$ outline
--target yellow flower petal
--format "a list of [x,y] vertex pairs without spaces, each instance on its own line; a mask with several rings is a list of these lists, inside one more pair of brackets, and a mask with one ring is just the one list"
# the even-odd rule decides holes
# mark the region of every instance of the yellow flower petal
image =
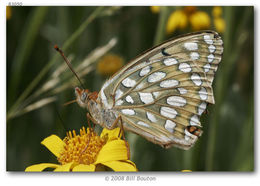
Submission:
[[52,135],[44,139],[41,143],[43,145],[57,157],[59,157],[61,152],[63,151],[65,144],[59,137],[55,135]]
[[92,164],[88,165],[81,164],[76,166],[71,170],[74,172],[94,172],[96,167],[96,166]]
[[186,27],[188,23],[188,18],[186,14],[185,15],[184,11],[178,10],[176,11],[175,11],[169,16],[166,27],[166,31],[168,34],[174,32],[177,28],[182,29]]
[[108,167],[109,167],[115,171],[125,171],[123,172],[137,171],[136,166],[131,163],[124,161],[111,161],[102,163],[104,165]]
[[102,131],[101,135],[99,136],[102,137],[106,135],[108,135],[108,138],[112,138],[113,139],[117,138],[121,138],[122,134],[122,132],[120,132],[120,128],[116,128],[111,130],[104,128]]
[[65,164],[58,167],[53,171],[55,172],[68,172],[73,168],[74,168],[75,163],[74,162],[70,162],[70,163]]
[[225,20],[221,18],[215,18],[214,20],[214,24],[216,29],[218,32],[223,33],[225,29],[226,24],[225,26]]
[[190,20],[191,26],[194,31],[205,29],[208,29],[210,26],[210,19],[209,15],[206,12],[198,11],[196,12],[190,16]]
[[124,162],[126,162],[130,164],[134,167],[135,167],[136,171],[138,171],[137,167],[136,167],[135,163],[130,160],[124,160]]
[[60,166],[60,165],[49,163],[40,163],[42,164],[38,164],[30,166],[25,169],[25,172],[40,172],[47,168],[56,168]]
[[113,140],[108,142],[103,146],[98,155],[95,164],[111,161],[120,160],[126,160],[128,159],[127,154],[127,148],[125,144],[125,141],[121,140]]

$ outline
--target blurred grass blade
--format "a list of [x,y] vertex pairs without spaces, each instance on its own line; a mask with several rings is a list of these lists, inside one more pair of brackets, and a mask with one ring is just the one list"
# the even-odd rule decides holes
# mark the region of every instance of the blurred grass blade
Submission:
[[[68,67],[67,67],[66,63],[61,63],[56,69],[50,76],[46,82],[46,83],[43,84],[40,89],[37,90],[32,96],[32,97],[36,97],[39,96],[44,93],[51,90],[52,89],[56,87],[61,83],[61,79],[60,75],[65,73]],[[67,57],[71,61],[73,61],[73,55]]]
[[[25,90],[19,97],[7,112],[7,120],[11,118],[14,114],[19,106],[22,102],[32,91],[36,86],[42,79],[46,74],[54,63],[55,63],[58,58],[58,54],[56,54],[47,64],[41,71],[38,75],[30,84]],[[95,9],[95,10],[82,24],[72,35],[65,43],[62,48],[64,51],[79,37],[90,23],[101,14],[104,8],[105,7],[99,7]]]
[[[117,41],[117,39],[116,38],[112,38],[107,44],[101,47],[99,47],[92,51],[79,65],[75,67],[75,70],[80,78],[84,76],[94,69],[94,67],[92,66],[94,63],[95,62],[104,55],[116,45]],[[67,81],[60,86],[56,87],[55,89],[51,90],[51,93],[56,94],[68,88],[73,86],[73,82],[75,84],[77,84],[77,80],[73,77],[70,81]],[[82,80],[83,82],[84,84],[84,80]],[[71,72],[68,73],[72,74]]]
[[154,45],[156,45],[160,43],[164,40],[165,32],[166,25],[168,16],[168,8],[163,6],[160,6],[160,14],[158,24],[157,26],[156,33],[154,40]]
[[[52,91],[49,93],[53,93],[55,94],[60,92],[69,87],[73,86],[73,82],[76,80],[73,75],[69,70],[64,73],[69,74],[70,78],[71,76],[71,81],[69,81],[61,82],[61,80],[60,75],[65,76],[65,75],[61,73],[68,68],[66,64],[67,63],[63,63],[52,73],[51,77],[42,87],[42,88],[37,91],[34,96],[35,97],[48,91]],[[106,45],[99,47],[98,47],[91,52],[86,58],[75,67],[75,70],[80,78],[84,76],[94,69],[93,64],[115,46],[117,42],[117,38],[112,38]]]
[[230,48],[229,47],[230,41],[231,43],[230,37],[232,30],[233,12],[233,8],[231,7],[226,7],[225,12],[225,19],[227,23],[228,23],[225,31],[223,40],[224,42],[224,52],[222,62],[222,64],[220,64],[218,76],[216,78],[215,87],[215,98],[216,102],[213,109],[212,113],[214,113],[214,116],[213,114],[209,123],[208,138],[206,156],[206,165],[205,169],[208,171],[212,171],[214,168],[214,156],[216,145],[216,138],[217,132],[216,134],[217,127],[219,120],[219,116],[221,108],[222,102],[224,99],[224,93],[225,95],[226,91],[224,88],[223,80],[227,80],[229,76],[228,72],[232,69],[227,69],[228,65],[226,64],[231,62],[225,57],[228,52],[229,51],[225,51]]
[[82,63],[81,62],[77,68],[76,66],[76,71],[81,72],[79,71],[84,71],[85,68],[91,64],[104,55],[116,45],[117,41],[117,39],[116,38],[112,38],[106,45],[99,47],[94,50],[84,59]]
[[18,42],[17,50],[16,50],[12,64],[11,70],[12,78],[10,79],[9,88],[9,92],[12,92],[12,94],[9,94],[9,101],[12,103],[17,96],[17,94],[15,94],[17,88],[20,82],[21,77],[25,67],[31,52],[40,28],[48,11],[48,7],[37,7],[29,16],[23,29],[20,38],[21,38]]
[[[73,86],[77,81],[69,70],[66,71],[67,67],[65,63],[63,63],[54,71],[47,82],[43,84],[43,86],[37,91],[33,94],[29,96],[26,100],[21,103],[15,112],[11,115],[8,116],[11,118],[16,117],[29,112],[40,108],[56,100],[53,99],[51,102],[49,98],[48,100],[42,99],[42,102],[36,101],[36,103],[31,103],[36,100],[37,100],[38,96],[42,96],[44,93],[48,93],[48,96],[54,95],[61,92],[66,89]],[[75,68],[80,78],[84,76],[94,69],[94,63],[100,58],[104,55],[115,46],[117,42],[117,38],[112,38],[106,45],[99,47],[94,50],[84,59],[82,63],[79,63],[77,67]],[[59,76],[66,77],[64,76],[69,76],[65,82],[61,80],[65,78],[62,78]],[[30,106],[26,105],[30,104]]]
[[20,112],[15,116],[18,116],[24,114],[37,109],[42,107],[46,105],[55,101],[56,101],[56,98],[54,97],[47,97],[49,98],[45,98],[38,101],[30,105],[25,108]]
[[118,11],[123,7],[119,6],[110,6],[112,7],[107,7],[102,13],[100,16],[109,16],[113,15],[116,11]]
[[[243,34],[243,31],[240,31],[236,37],[233,37],[234,29],[234,25],[233,25],[235,17],[234,18],[235,12],[235,7],[225,7],[225,19],[227,23],[228,23],[223,37],[224,43],[224,52],[222,62],[219,69],[215,84],[215,97],[216,103],[212,111],[215,114],[211,118],[209,128],[209,136],[207,144],[206,161],[206,171],[210,171],[214,170],[214,159],[216,147],[216,142],[218,137],[217,134],[217,126],[220,120],[219,118],[221,117],[220,112],[228,92],[228,88],[230,87],[231,79],[230,77],[231,73],[235,67],[236,62],[241,54],[242,47],[248,38],[248,34]],[[242,23],[240,23],[244,25],[241,27],[245,27],[249,20],[243,19]],[[252,11],[247,11],[243,14],[250,14]],[[243,15],[243,17],[249,18],[251,17],[247,15]]]
[[[248,114],[247,112],[248,117],[245,121],[243,125],[243,128],[241,128],[241,131],[243,131],[243,135],[241,135],[241,138],[237,140],[239,144],[239,147],[235,153],[236,155],[231,163],[231,170],[248,171],[253,171],[254,169],[254,153],[251,152],[254,152],[254,95],[252,95],[250,101],[248,105]],[[241,160],[245,160],[244,163],[241,163]]]

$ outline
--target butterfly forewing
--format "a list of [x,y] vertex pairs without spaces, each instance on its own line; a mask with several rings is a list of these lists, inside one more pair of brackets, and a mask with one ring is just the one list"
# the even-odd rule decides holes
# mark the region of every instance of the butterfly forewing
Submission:
[[223,52],[222,40],[217,33],[210,31],[205,32],[195,33],[183,36],[166,42],[146,52],[131,62],[122,69],[105,83],[102,88],[99,96],[105,108],[113,110],[117,116],[121,116],[125,128],[140,135],[153,142],[161,145],[167,147],[174,145],[184,149],[187,149],[193,145],[198,137],[189,132],[188,127],[193,126],[198,128],[202,127],[199,119],[200,115],[204,112],[208,103],[215,104],[212,87],[212,82]]

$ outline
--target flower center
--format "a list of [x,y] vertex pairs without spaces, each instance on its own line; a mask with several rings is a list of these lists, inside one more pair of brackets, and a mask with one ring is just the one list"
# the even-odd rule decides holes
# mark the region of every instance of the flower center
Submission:
[[107,137],[102,137],[102,138],[88,128],[86,133],[84,126],[81,130],[80,128],[80,133],[81,134],[77,135],[74,129],[71,133],[71,131],[69,131],[63,141],[65,142],[64,150],[60,155],[57,160],[62,164],[70,163],[71,162],[75,162],[80,164],[84,164],[88,165],[95,162],[97,156],[99,152],[104,145],[107,141]]

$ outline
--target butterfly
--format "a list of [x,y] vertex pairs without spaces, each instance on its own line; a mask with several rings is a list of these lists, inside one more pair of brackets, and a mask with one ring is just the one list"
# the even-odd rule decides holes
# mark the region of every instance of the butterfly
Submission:
[[217,32],[211,31],[201,31],[180,36],[169,40],[144,52],[135,59],[131,61],[104,83],[99,93],[97,92],[89,92],[87,89],[75,88],[76,100],[81,107],[87,108],[91,116],[96,123],[108,129],[112,129],[122,124],[125,130],[135,133],[156,144],[158,144],[165,148],[169,148],[173,146],[186,150],[193,146],[202,133],[200,120],[200,116],[205,112],[207,105],[215,103],[213,92],[212,83],[223,53],[223,41]]

